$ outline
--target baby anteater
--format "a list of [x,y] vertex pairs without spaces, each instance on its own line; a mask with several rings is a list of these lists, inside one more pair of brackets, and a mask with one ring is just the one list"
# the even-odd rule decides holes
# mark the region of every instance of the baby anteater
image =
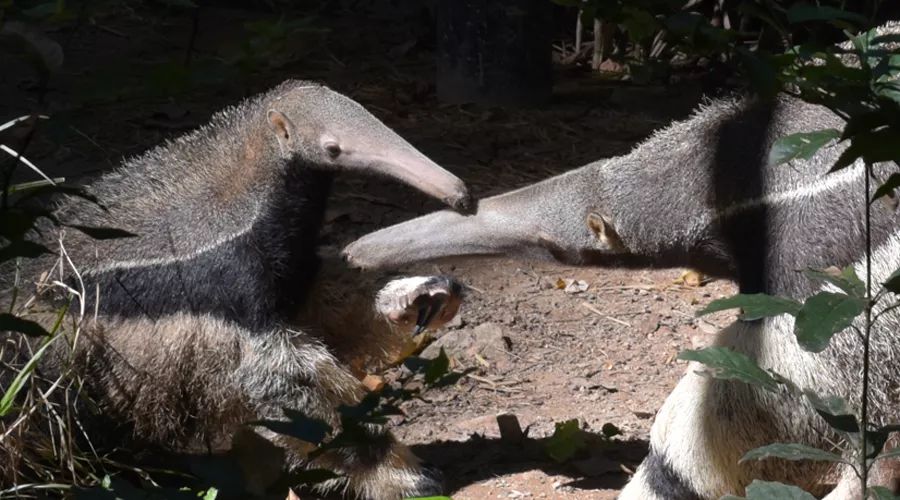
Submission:
[[[228,449],[233,433],[248,421],[284,419],[286,408],[340,426],[335,407],[355,404],[365,393],[360,383],[326,346],[317,330],[304,329],[318,266],[316,244],[334,171],[378,172],[402,181],[459,209],[466,209],[470,198],[463,183],[419,152],[354,101],[315,83],[290,81],[213,116],[208,125],[131,160],[87,187],[103,206],[73,196],[62,201],[55,214],[64,224],[122,229],[136,236],[98,241],[76,231],[42,231],[43,242],[64,255],[60,281],[86,293],[73,309],[86,304],[89,314],[74,352],[91,396],[100,404],[101,413],[128,429],[129,436],[138,442],[177,452],[204,452]],[[365,498],[386,499],[432,494],[440,488],[422,471],[415,457],[382,427],[371,426],[372,441],[318,457],[314,465],[339,471],[349,490]],[[420,307],[437,289],[453,296],[457,286],[446,279],[411,278],[390,282],[378,299],[378,311],[388,321],[410,316],[403,310]],[[285,450],[291,468],[303,465],[309,445],[259,428],[262,435]],[[52,377],[72,343],[59,341],[41,367],[42,375]],[[56,255],[31,261],[21,275],[32,284],[58,260]],[[365,336],[374,316],[369,309],[354,327],[359,343],[374,342]],[[41,300],[49,311],[63,298],[44,291]],[[427,315],[444,322],[450,314]],[[384,352],[384,346],[372,345],[372,350]]]

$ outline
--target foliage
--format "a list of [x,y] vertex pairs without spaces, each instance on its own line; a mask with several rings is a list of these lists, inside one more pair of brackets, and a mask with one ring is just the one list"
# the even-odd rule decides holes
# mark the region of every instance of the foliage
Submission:
[[722,500],[738,500],[742,499],[751,500],[816,500],[812,495],[795,486],[781,484],[781,483],[755,480],[746,488],[746,497],[739,497],[728,495],[722,497]]
[[[836,140],[848,143],[830,171],[840,170],[861,161],[866,167],[866,191],[871,194],[868,185],[875,162],[897,162],[900,157],[900,102],[895,97],[900,64],[892,48],[897,36],[879,34],[874,30],[850,37],[848,44],[827,49],[804,45],[794,47],[779,59],[775,72],[786,91],[811,102],[826,106],[847,121],[843,131],[829,129],[790,135],[776,140],[768,160],[774,164],[809,158]],[[869,285],[871,269],[865,267],[866,281],[861,280],[851,266],[841,270],[806,270],[806,277],[825,283],[832,289],[816,293],[801,303],[790,298],[762,295],[733,297],[713,302],[701,314],[737,307],[743,307],[745,320],[788,314],[794,315],[794,333],[801,348],[815,353],[825,350],[835,334],[851,327],[862,337],[866,346],[863,356],[867,356],[873,322],[872,311],[897,288],[896,272],[887,279],[882,290],[874,293]],[[862,415],[857,417],[842,398],[825,397],[806,391],[807,400],[821,417],[851,445],[856,462],[848,462],[842,455],[797,444],[772,444],[747,452],[742,461],[774,457],[791,460],[822,460],[847,463],[854,467],[865,486],[872,458],[877,459],[889,434],[897,430],[897,425],[879,429],[870,428],[866,415],[868,359],[864,359]],[[714,368],[713,376],[740,380],[771,390],[771,382],[759,367],[746,368],[749,358],[739,353],[722,349],[716,359],[698,359]],[[821,20],[843,25],[860,21],[857,17],[834,9],[806,7],[803,11],[788,12],[790,22]],[[900,182],[894,174],[868,198],[870,204],[881,197],[891,195]],[[740,378],[720,366],[730,364],[740,365],[759,376]],[[813,498],[794,490],[780,493],[768,492],[764,497]],[[747,498],[754,498],[758,493],[752,485],[747,490]],[[871,222],[867,206],[865,223],[868,236]],[[878,498],[886,492],[871,489],[871,493]],[[866,251],[871,256],[871,247],[867,236]]]
[[580,428],[578,420],[574,419],[561,422],[556,422],[554,432],[545,445],[545,449],[548,455],[555,461],[561,463],[565,462],[572,458],[577,452],[585,448],[587,444],[584,431]]
[[[868,182],[889,165],[895,168],[900,160],[900,57],[897,53],[900,34],[880,34],[870,26],[872,14],[877,11],[878,2],[863,2],[864,11],[845,10],[845,2],[728,1],[719,3],[720,9],[713,17],[700,12],[705,2],[695,2],[688,8],[681,2],[646,0],[628,3],[617,0],[553,0],[557,3],[579,8],[586,20],[596,18],[618,25],[627,32],[634,46],[652,39],[691,56],[703,56],[736,67],[755,93],[766,98],[781,92],[828,108],[846,121],[842,130],[828,129],[803,132],[779,138],[770,149],[768,159],[771,166],[809,159],[825,148],[836,148],[837,158],[829,172],[864,164],[868,205],[900,188],[900,173],[893,173],[872,192]],[[879,291],[871,289],[871,270],[866,266],[862,280],[853,268],[803,271],[807,278],[823,283],[823,290],[803,300],[759,294],[742,294],[714,301],[698,314],[740,308],[742,321],[757,321],[786,314],[792,316],[797,345],[813,354],[827,349],[833,336],[849,328],[864,340],[861,415],[856,415],[843,398],[804,391],[780,375],[761,369],[750,356],[722,347],[682,352],[678,357],[703,363],[712,377],[744,382],[772,392],[780,386],[803,399],[844,439],[850,450],[824,451],[797,444],[779,443],[748,451],[742,460],[755,460],[773,457],[791,460],[821,460],[850,463],[866,486],[871,459],[878,460],[886,438],[900,427],[893,425],[875,429],[867,422],[868,346],[877,307],[884,311],[899,306],[894,295],[900,292],[900,269],[887,278]],[[756,481],[747,488],[747,498],[814,498],[796,487]],[[871,257],[870,232],[871,221],[869,206],[866,210],[866,255]],[[868,493],[878,498],[891,498],[888,492],[872,487]],[[833,45],[833,35],[843,33],[846,43]],[[661,57],[672,58],[672,52],[654,51]],[[728,29],[727,25],[740,26],[741,30]],[[896,456],[896,450],[883,455]]]
[[677,358],[701,363],[711,370],[709,374],[716,378],[730,380],[737,380],[755,385],[773,391],[777,388],[778,382],[773,376],[757,366],[755,362],[747,356],[723,347],[709,347],[699,350],[688,350],[680,352]]
[[[706,60],[735,67],[756,93],[767,98],[780,91],[827,107],[846,120],[843,130],[828,129],[791,135],[777,140],[767,157],[773,165],[808,159],[824,148],[844,148],[832,170],[900,160],[900,58],[891,47],[899,41],[896,35],[880,36],[867,29],[868,17],[839,8],[844,2],[822,0],[818,3],[741,0],[721,2],[722,12],[712,16],[703,11],[704,1],[685,8],[684,0],[553,0],[581,10],[585,22],[596,18],[619,25],[634,50],[613,55],[629,63],[634,79],[668,67],[655,61]],[[115,100],[128,92],[168,96],[278,68],[301,59],[322,35],[313,16],[278,16],[245,25],[242,44],[221,58],[196,54],[191,43],[183,60],[153,61],[133,83],[111,78],[107,87],[97,86],[96,95]],[[900,270],[890,275],[876,292],[849,267],[840,271],[806,270],[807,277],[823,282],[827,288],[801,302],[793,298],[743,294],[711,303],[701,314],[741,307],[743,320],[752,321],[787,314],[793,317],[796,341],[809,352],[825,351],[834,335],[849,329],[869,340],[871,312],[900,293]],[[743,354],[722,347],[683,352],[680,357],[707,365],[709,376],[756,385],[768,391],[787,391],[801,396],[852,447],[843,454],[786,443],[772,444],[746,453],[744,460],[776,458],[839,461],[849,453],[860,459],[853,463],[863,479],[871,462],[897,456],[899,451],[880,452],[896,426],[872,427],[865,417],[865,405],[858,416],[843,398],[804,391],[779,375],[765,370]],[[115,9],[129,9],[142,3],[137,0],[91,2],[87,12],[64,0],[0,1],[0,54],[12,53],[31,62],[43,88],[62,64],[65,49],[33,28],[37,24],[74,29]],[[61,222],[29,202],[55,193],[90,197],[57,179],[12,185],[12,169],[28,165],[26,144],[0,153],[4,157],[0,211],[0,263],[10,264],[54,252],[31,238],[31,231],[37,224],[57,225]],[[286,408],[286,421],[262,421],[252,423],[317,445],[313,456],[367,438],[366,425],[382,425],[404,399],[422,396],[418,389],[403,388],[409,380],[367,396],[355,406],[341,408],[340,429]],[[59,320],[49,331],[15,311],[16,294],[8,312],[0,314],[0,330],[20,332],[38,347],[0,397],[0,416],[19,416],[44,393],[33,388],[32,373],[49,344],[77,336],[77,325],[66,329]],[[117,470],[112,462],[95,456],[82,461],[70,456],[53,458],[68,461],[85,486],[96,483],[95,488],[78,492],[77,497],[114,498],[135,493],[138,488],[116,475],[106,475],[105,468]],[[412,378],[433,386],[452,383],[460,374],[448,374],[449,362],[443,352],[434,360],[409,359],[406,363]],[[564,461],[585,445],[577,420],[558,424],[546,450],[552,458]],[[756,481],[747,488],[746,498],[813,498],[794,486]],[[154,0],[153,4],[174,16],[194,16],[199,5],[192,0]],[[167,497],[216,498],[218,490],[206,487],[194,492],[146,489]],[[872,201],[891,196],[900,184],[900,174],[894,173],[870,195]],[[94,238],[129,237],[118,229],[72,226]],[[308,471],[296,478],[309,485],[335,477],[328,471]],[[14,121],[30,128],[28,138],[38,131],[41,118],[32,116]],[[827,35],[844,32],[848,43],[835,47]],[[890,493],[871,487],[876,498],[891,498]],[[137,473],[144,484],[152,484],[147,474]],[[77,378],[61,382],[77,386]]]

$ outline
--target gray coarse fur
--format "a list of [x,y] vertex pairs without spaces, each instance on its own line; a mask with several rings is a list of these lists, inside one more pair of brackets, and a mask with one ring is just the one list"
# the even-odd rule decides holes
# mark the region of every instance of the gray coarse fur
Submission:
[[[802,299],[820,290],[820,285],[806,278],[799,269],[853,266],[864,276],[864,214],[866,198],[861,164],[826,175],[847,144],[830,144],[810,159],[775,166],[766,161],[774,140],[791,133],[843,127],[842,120],[825,108],[785,96],[770,102],[738,97],[704,104],[688,119],[662,129],[626,155],[596,162],[540,183],[480,201],[475,215],[465,216],[444,210],[366,235],[344,249],[345,258],[357,266],[370,268],[397,267],[420,260],[457,256],[508,255],[580,265],[643,267],[685,266],[735,281],[744,293],[770,293]],[[774,393],[736,382],[715,380],[696,374],[702,366],[692,364],[657,416],[651,433],[650,454],[620,497],[629,499],[680,498],[714,499],[726,494],[741,494],[753,479],[779,480],[824,493],[837,481],[828,498],[860,498],[858,479],[850,468],[822,462],[768,460],[738,464],[743,452],[773,442],[795,442],[830,450],[841,440],[804,400],[784,390]],[[793,334],[792,316],[748,322],[739,321],[719,332],[714,344],[740,351],[807,390],[846,398],[858,415],[861,404],[862,343],[851,328],[837,334],[825,351],[816,355],[800,349]],[[880,318],[872,334],[869,418],[875,427],[900,421],[900,315],[892,310]],[[900,232],[895,201],[888,197],[872,205],[872,284],[877,285],[900,266]],[[877,461],[870,484],[897,488],[898,460]],[[877,165],[873,187],[884,181],[895,165]],[[900,23],[891,23],[880,28],[881,33],[900,33]]]
[[[53,380],[71,358],[84,385],[84,395],[96,402],[98,411],[81,415],[95,445],[129,442],[182,454],[227,451],[233,435],[249,421],[283,419],[285,407],[340,427],[336,406],[355,404],[366,393],[358,380],[327,346],[329,325],[340,325],[356,345],[344,351],[356,359],[364,349],[376,361],[397,353],[387,324],[375,318],[370,296],[368,308],[352,310],[349,303],[338,304],[314,282],[319,265],[315,246],[334,171],[374,172],[396,178],[462,209],[469,200],[463,182],[428,159],[355,102],[319,84],[291,81],[214,115],[208,125],[138,156],[86,187],[102,206],[75,196],[60,201],[55,213],[63,224],[122,229],[135,237],[95,240],[70,227],[62,231],[48,224],[32,235],[57,253],[22,263],[20,298],[36,293],[39,300],[19,312],[50,327],[55,311],[69,296],[60,286],[45,286],[54,279],[84,294],[69,310],[76,316],[85,308],[80,336],[75,340],[69,320],[63,323],[65,333],[42,359],[37,380]],[[371,442],[320,456],[313,465],[330,468],[344,475],[348,491],[365,498],[391,499],[439,492],[438,484],[424,472],[413,454],[380,426],[371,426]],[[9,350],[17,336],[6,333],[1,353],[5,362],[0,373],[5,387],[28,356],[29,345],[19,343],[20,351]],[[259,433],[284,449],[290,469],[303,465],[307,444],[257,428]],[[0,448],[9,464],[32,446],[26,433],[17,451],[8,438]],[[8,267],[2,276],[14,276]]]

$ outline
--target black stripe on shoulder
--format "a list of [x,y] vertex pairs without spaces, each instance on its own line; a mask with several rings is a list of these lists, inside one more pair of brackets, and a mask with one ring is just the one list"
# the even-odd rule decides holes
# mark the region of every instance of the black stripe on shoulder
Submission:
[[647,488],[662,498],[673,500],[704,500],[676,470],[671,465],[663,454],[651,448],[649,455],[645,458],[642,464]]

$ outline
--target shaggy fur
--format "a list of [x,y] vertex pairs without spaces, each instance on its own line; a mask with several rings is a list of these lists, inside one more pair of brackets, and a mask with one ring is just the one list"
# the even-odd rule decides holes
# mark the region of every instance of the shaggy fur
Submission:
[[[52,380],[72,356],[98,411],[84,415],[91,440],[118,445],[120,439],[180,453],[201,453],[228,450],[234,433],[250,420],[281,420],[288,408],[340,427],[335,407],[357,403],[366,392],[344,362],[371,365],[397,353],[403,337],[373,311],[374,288],[369,287],[367,301],[346,291],[339,296],[316,279],[320,266],[316,245],[334,171],[367,171],[395,177],[462,209],[469,201],[460,180],[433,163],[353,101],[317,84],[289,82],[213,116],[208,125],[126,162],[87,187],[103,206],[74,197],[63,200],[55,213],[66,224],[125,229],[135,237],[96,241],[77,231],[46,226],[33,235],[61,253],[64,266],[52,267],[58,256],[31,260],[21,273],[30,288],[46,270],[53,279],[85,293],[71,309],[86,312],[80,339],[60,339],[42,360],[38,377]],[[440,486],[422,470],[416,458],[381,426],[370,426],[372,441],[320,457],[319,464],[344,474],[349,491],[366,498],[391,499],[437,493]],[[400,315],[436,293],[454,294],[454,282],[411,277],[388,284],[398,307],[378,310],[379,315]],[[33,319],[52,325],[54,309],[69,299],[62,287],[37,287],[39,301],[25,311]],[[302,466],[309,445],[266,431],[258,431],[285,450],[289,467]],[[5,364],[2,377],[9,381],[14,374]],[[356,280],[354,290],[374,284]],[[333,352],[325,344],[342,338]],[[19,355],[27,357],[27,346],[20,346]],[[16,353],[4,348],[4,359]]]
[[[464,217],[445,210],[367,235],[344,249],[349,261],[361,267],[393,267],[420,260],[459,255],[507,255],[558,260],[569,264],[607,266],[679,266],[734,280],[745,294],[762,292],[803,299],[820,289],[797,270],[853,265],[863,273],[865,197],[861,164],[832,175],[825,175],[847,144],[828,145],[808,161],[797,160],[781,166],[766,162],[774,140],[787,134],[843,126],[842,121],[825,108],[783,96],[772,103],[740,98],[705,104],[690,118],[659,131],[627,155],[600,161],[540,183],[481,201],[475,216]],[[774,442],[798,442],[828,450],[840,439],[806,403],[787,393],[773,394],[744,384],[699,376],[693,364],[660,410],[651,432],[650,454],[620,497],[627,499],[714,499],[726,494],[740,494],[753,479],[780,480],[822,492],[823,483],[840,478],[831,498],[858,498],[851,469],[822,462],[790,462],[775,460],[737,464],[747,450]],[[719,332],[715,343],[751,356],[765,369],[770,369],[819,394],[844,396],[858,413],[862,343],[852,329],[836,334],[827,350],[817,355],[801,350],[794,337],[792,316],[736,323]],[[900,360],[900,316],[894,310],[881,318],[872,336],[870,418],[876,426],[900,421],[900,393],[897,389]],[[900,223],[893,205],[879,202],[872,206],[873,283],[878,283],[900,266]],[[898,460],[880,461],[871,483],[893,486]],[[900,33],[900,23],[883,26],[882,33]],[[885,180],[891,167],[876,166],[876,176]]]

